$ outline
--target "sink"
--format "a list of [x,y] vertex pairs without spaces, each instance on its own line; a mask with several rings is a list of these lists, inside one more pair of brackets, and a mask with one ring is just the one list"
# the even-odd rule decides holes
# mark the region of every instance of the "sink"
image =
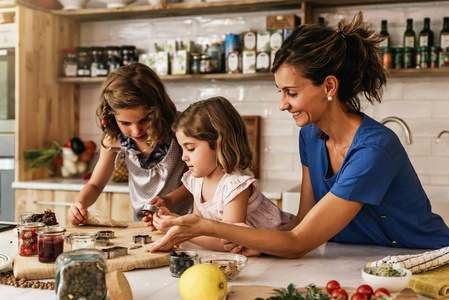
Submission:
[[300,199],[300,185],[297,185],[287,190],[282,193],[282,210],[286,212],[293,213],[291,214],[297,215],[299,207]]

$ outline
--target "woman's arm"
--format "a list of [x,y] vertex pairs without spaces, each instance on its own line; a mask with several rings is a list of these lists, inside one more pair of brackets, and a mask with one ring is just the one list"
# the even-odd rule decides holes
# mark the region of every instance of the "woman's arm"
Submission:
[[336,196],[329,192],[316,204],[296,227],[290,231],[285,231],[249,228],[203,219],[193,215],[189,215],[172,220],[167,220],[165,225],[163,221],[163,216],[156,216],[157,222],[161,221],[160,226],[171,227],[152,252],[159,250],[168,251],[173,245],[181,243],[196,236],[203,235],[222,238],[255,250],[268,254],[289,258],[297,258],[302,256],[316,248],[331,238],[345,227],[356,215],[362,207],[362,203],[345,200]]
[[95,202],[109,180],[113,172],[115,166],[114,164],[117,153],[108,151],[103,147],[101,147],[99,159],[95,166],[91,177],[87,183],[80,192],[75,203],[70,208],[68,212],[68,218],[71,224],[76,225],[83,224],[87,217],[87,213],[86,209],[95,203]]
[[[247,212],[248,200],[251,194],[251,187],[248,187],[234,198],[234,199],[225,205],[223,211],[223,217],[222,221],[230,223],[246,223],[247,216]],[[201,236],[192,239],[189,241],[197,245],[211,250],[220,251],[225,251],[224,246],[222,239],[218,237]],[[194,204],[194,214],[201,217],[201,213],[200,213],[197,208]]]

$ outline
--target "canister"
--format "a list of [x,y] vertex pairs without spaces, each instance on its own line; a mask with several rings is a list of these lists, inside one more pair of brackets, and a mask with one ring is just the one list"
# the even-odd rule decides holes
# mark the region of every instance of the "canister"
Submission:
[[95,248],[95,244],[97,236],[96,232],[74,232],[69,235],[70,243],[72,247],[72,250],[74,250],[86,248]]
[[439,54],[441,50],[442,49],[438,46],[432,46],[430,49],[430,68],[438,68]]
[[404,47],[404,59],[403,68],[405,69],[409,69],[414,68],[414,48],[410,47]]
[[402,47],[398,47],[396,48],[395,49],[395,54],[394,65],[395,69],[402,69],[403,67],[403,49]]
[[385,67],[385,68],[389,69],[392,68],[392,48],[388,47],[385,47],[383,50],[383,63]]
[[33,222],[27,222],[29,223],[18,224],[17,228],[18,232],[18,251],[19,255],[24,256],[32,256],[38,254],[38,241],[37,232],[47,226],[43,223]]
[[[424,69],[428,68],[429,64],[429,47],[425,46],[421,47],[420,48],[420,61],[419,59],[420,68]],[[417,64],[418,66],[418,61]]]
[[63,252],[65,235],[66,229],[59,227],[48,227],[42,229],[37,232],[38,236],[38,258],[39,262],[46,263],[50,263],[55,262],[58,256]]

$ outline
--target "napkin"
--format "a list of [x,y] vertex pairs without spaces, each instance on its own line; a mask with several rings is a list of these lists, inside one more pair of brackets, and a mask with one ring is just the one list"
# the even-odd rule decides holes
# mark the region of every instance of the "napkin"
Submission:
[[408,255],[387,256],[378,261],[368,263],[367,266],[377,267],[384,263],[388,264],[394,267],[405,268],[409,270],[414,274],[423,272],[431,270],[439,267],[449,263],[449,247],[445,247],[440,249],[425,252],[420,254]]
[[417,294],[436,299],[440,299],[449,297],[449,264],[436,268],[430,271],[423,272],[418,274],[413,274],[410,282],[408,286],[410,288]]

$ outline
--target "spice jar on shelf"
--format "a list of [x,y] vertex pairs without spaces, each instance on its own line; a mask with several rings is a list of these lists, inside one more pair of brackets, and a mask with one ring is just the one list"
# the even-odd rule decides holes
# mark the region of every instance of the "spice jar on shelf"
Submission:
[[107,55],[107,68],[109,73],[110,73],[117,69],[121,66],[121,56],[120,51],[121,53],[120,47],[114,46],[108,46],[106,47]]
[[382,57],[383,63],[386,69],[391,69],[393,65],[392,47],[384,47],[383,50],[383,55]]
[[107,291],[106,284],[107,265],[103,254],[100,250],[94,249],[81,249],[73,251],[62,253],[57,259],[56,266],[55,285],[56,299],[105,299]]
[[122,65],[125,66],[137,61],[136,56],[136,47],[134,46],[122,46],[121,49],[122,61]]
[[91,65],[91,57],[90,49],[85,47],[79,47],[77,48],[78,54],[78,63],[77,76],[80,77],[90,77],[91,75],[91,69],[90,71]]
[[63,66],[62,75],[66,77],[73,77],[77,76],[77,70],[78,66],[77,59],[77,49],[75,48],[65,48],[63,51]]
[[18,224],[17,228],[18,234],[18,251],[19,255],[24,256],[32,256],[38,254],[38,240],[37,231],[41,230],[47,226],[43,223],[35,222],[24,223]]
[[202,56],[201,54],[199,70],[201,74],[211,73],[211,58],[208,56],[203,54]]
[[404,58],[403,53],[403,49],[402,47],[399,47],[395,48],[394,68],[397,69],[402,69],[403,67],[404,60],[402,59]]
[[38,258],[39,262],[46,263],[50,263],[55,262],[58,256],[63,252],[65,235],[66,229],[59,227],[48,227],[42,229],[37,232],[38,236]]
[[438,46],[432,46],[430,49],[430,68],[438,68],[439,56],[439,52],[440,54],[441,48]]
[[95,77],[106,76],[108,75],[108,70],[106,64],[105,48],[101,47],[92,47],[92,54],[91,73],[91,77]]

